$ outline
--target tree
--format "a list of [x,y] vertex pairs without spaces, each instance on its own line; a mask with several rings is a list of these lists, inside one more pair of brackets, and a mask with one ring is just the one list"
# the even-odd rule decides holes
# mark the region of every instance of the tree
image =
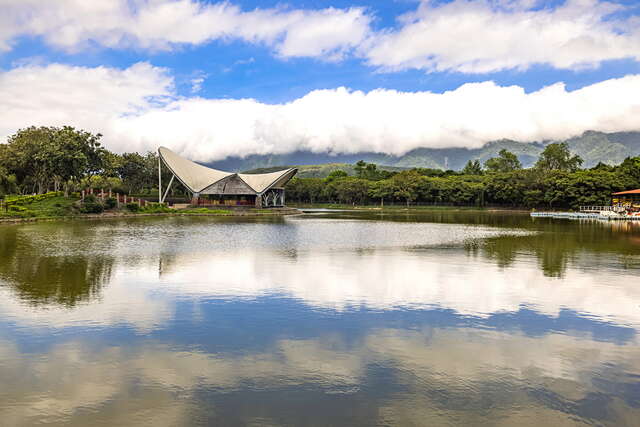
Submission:
[[[157,154],[152,152],[147,152],[144,156],[138,153],[122,153],[117,171],[125,187],[130,194],[133,193],[141,192],[146,188],[153,188],[157,185],[158,161]],[[167,179],[163,174],[163,180]]]
[[640,188],[640,156],[637,157],[628,157],[617,167],[617,171],[624,183],[625,189]]
[[354,168],[356,175],[360,178],[364,178],[365,176],[366,171],[367,163],[362,160],[360,160],[355,164]]
[[339,170],[332,171],[325,179],[325,183],[329,183],[336,179],[347,177],[349,175],[344,171],[339,169]]
[[53,135],[56,128],[50,127],[31,127],[18,130],[16,133],[8,137],[5,155],[8,160],[6,165],[10,173],[15,174],[18,180],[23,186],[23,192],[44,192],[47,183],[53,175],[48,152],[52,151],[53,139]]
[[535,199],[537,192],[533,193],[525,194],[526,191],[542,191],[541,182],[543,176],[538,169],[522,169],[516,171],[501,173],[491,173],[486,176],[485,185],[485,201],[489,203],[510,206],[520,206],[524,205],[532,207],[530,204],[525,204],[525,199],[534,206],[540,205],[544,202],[539,198]]
[[369,193],[369,189],[370,181],[364,179],[353,177],[344,177],[334,180],[328,184],[327,189],[328,193],[342,203],[354,204],[358,203],[359,204],[363,203],[366,199]]
[[294,178],[286,184],[287,199],[300,202],[314,203],[320,199],[323,193],[324,187],[324,180],[320,178],[298,178]]
[[431,177],[440,177],[445,175],[445,171],[440,169],[428,168],[414,168],[419,174],[424,176]]
[[61,129],[57,129],[54,133],[54,142],[47,153],[50,157],[50,163],[49,167],[53,177],[55,189],[59,188],[60,183],[64,183],[65,196],[68,194],[68,182],[79,183],[82,178],[86,176],[91,176],[99,172],[102,167],[102,158],[104,150],[100,145],[101,134],[95,134],[82,130],[77,130],[69,126],[65,126]]
[[3,198],[3,196],[9,194],[17,192],[17,181],[15,175],[9,174],[7,170],[0,165],[0,198]]
[[462,174],[467,175],[482,175],[483,173],[481,165],[479,161],[480,160],[469,160],[466,165],[462,170]]
[[542,152],[535,166],[538,169],[546,171],[557,170],[571,172],[576,171],[582,165],[583,161],[581,157],[577,155],[571,155],[567,142],[549,144]]
[[391,179],[391,184],[393,189],[393,193],[395,197],[403,199],[406,201],[406,205],[409,206],[411,202],[417,198],[418,194],[418,190],[421,180],[424,179],[419,173],[413,170],[403,171],[395,175]]
[[53,184],[54,190],[58,190],[62,183],[67,193],[68,189],[68,181],[79,182],[84,176],[98,172],[101,166],[101,155],[104,150],[100,146],[99,140],[102,135],[75,129],[67,125],[61,128],[51,127],[31,127],[20,130],[8,138],[6,151],[3,156],[9,156],[8,169],[13,172],[26,191],[30,185],[33,192],[37,188],[38,193],[43,193]]
[[377,181],[383,179],[390,178],[390,172],[378,169],[376,164],[372,163],[367,163],[361,160],[355,164],[354,168],[357,177],[373,181]]
[[121,157],[121,161],[118,167],[118,171],[123,183],[129,194],[133,193],[143,188],[145,182],[147,181],[146,176],[146,167],[144,159],[139,153],[123,153]]
[[505,149],[501,149],[498,154],[498,157],[488,159],[485,163],[485,168],[490,172],[511,172],[517,170],[522,169],[522,165],[517,156]]
[[373,182],[369,189],[369,196],[373,198],[380,199],[380,204],[383,208],[384,204],[384,199],[392,197],[394,193],[392,183],[393,182],[389,179]]

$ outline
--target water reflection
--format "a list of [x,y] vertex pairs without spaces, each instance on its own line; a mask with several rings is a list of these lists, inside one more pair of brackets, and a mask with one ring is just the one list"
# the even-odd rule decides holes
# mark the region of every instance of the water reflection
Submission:
[[[148,341],[129,346],[108,346],[88,347],[85,343],[72,341],[52,347],[46,354],[23,354],[9,343],[2,343],[4,362],[0,370],[5,386],[0,393],[3,402],[17,402],[2,409],[3,420],[23,424],[39,421],[62,422],[84,425],[99,413],[102,423],[121,424],[185,425],[195,420],[233,424],[249,424],[265,420],[277,424],[285,419],[295,425],[337,422],[353,425],[392,424],[424,424],[424,420],[469,425],[539,425],[541,418],[559,426],[576,422],[609,422],[628,426],[640,414],[637,381],[640,370],[638,342],[617,345],[557,334],[534,338],[521,335],[463,328],[430,328],[414,330],[385,328],[373,330],[355,341],[334,330],[321,337],[305,340],[275,339],[265,351],[242,353],[209,353]],[[280,397],[271,400],[266,394]]]
[[258,425],[416,425],[433,424],[492,425],[572,425],[579,423],[631,426],[640,416],[640,308],[638,229],[606,224],[535,221],[512,214],[501,223],[491,216],[465,214],[386,217],[346,212],[285,219],[248,220],[176,218],[87,223],[57,223],[0,228],[0,417],[6,425],[55,424],[188,425],[193,424]]
[[0,278],[12,287],[20,299],[34,305],[43,304],[58,304],[71,307],[82,301],[98,296],[103,285],[109,282],[114,264],[114,257],[106,256],[89,257],[80,253],[72,256],[61,256],[58,245],[63,245],[74,237],[91,245],[92,233],[83,233],[79,236],[75,233],[53,233],[60,241],[52,243],[50,234],[42,234],[48,227],[37,227],[35,232],[28,227],[3,227],[0,231]]

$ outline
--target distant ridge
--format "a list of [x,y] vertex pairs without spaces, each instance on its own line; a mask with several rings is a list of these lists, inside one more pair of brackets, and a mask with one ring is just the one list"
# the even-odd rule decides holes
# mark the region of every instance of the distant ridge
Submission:
[[[247,174],[257,174],[274,172],[290,168],[295,166],[298,170],[297,176],[305,178],[324,178],[334,171],[339,170],[345,171],[348,175],[356,175],[354,164],[342,163],[324,163],[326,164],[312,165],[278,166],[248,170],[243,172]],[[382,170],[397,172],[409,168],[380,165],[377,167]]]
[[[298,152],[280,155],[254,155],[243,158],[232,157],[221,161],[211,162],[210,166],[223,170],[244,171],[266,168],[281,168],[287,165],[317,165],[318,176],[326,176],[328,170],[344,169],[360,160],[399,169],[417,167],[444,169],[446,157],[450,169],[459,170],[470,160],[479,160],[483,162],[492,157],[496,156],[499,151],[504,148],[516,154],[525,167],[532,166],[546,145],[555,141],[524,143],[505,139],[489,142],[479,149],[452,148],[446,149],[417,148],[401,156],[392,156],[383,154],[366,152],[361,153],[332,155],[324,153]],[[619,164],[627,157],[640,155],[640,132],[626,132],[608,133],[588,131],[579,136],[565,140],[572,152],[581,156],[584,161],[583,167],[592,167],[601,162],[607,164]],[[302,169],[299,176],[306,176]]]

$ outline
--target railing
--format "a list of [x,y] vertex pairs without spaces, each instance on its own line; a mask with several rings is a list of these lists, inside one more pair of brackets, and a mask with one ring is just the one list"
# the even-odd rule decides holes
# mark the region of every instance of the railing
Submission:
[[100,199],[104,202],[105,198],[112,198],[116,199],[116,203],[119,208],[121,203],[125,204],[130,203],[136,203],[141,207],[145,207],[149,203],[147,200],[136,197],[129,196],[125,194],[120,194],[116,192],[112,192],[110,189],[106,191],[103,189],[86,188],[88,189],[81,190],[81,200],[84,201],[85,197],[91,194]]
[[198,198],[197,205],[200,206],[254,206],[256,201],[246,200],[239,200],[229,199],[221,201],[217,200],[210,200],[203,198]]
[[598,212],[607,211],[620,212],[624,210],[624,208],[620,206],[580,206],[580,211],[583,212]]

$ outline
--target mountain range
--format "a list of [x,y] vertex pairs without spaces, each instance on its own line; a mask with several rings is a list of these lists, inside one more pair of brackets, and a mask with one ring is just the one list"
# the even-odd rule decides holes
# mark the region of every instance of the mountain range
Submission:
[[[265,170],[278,169],[285,166],[306,166],[300,170],[300,176],[325,176],[332,170],[345,169],[349,172],[353,164],[360,160],[376,164],[391,170],[418,167],[461,170],[469,160],[479,160],[483,163],[488,159],[496,156],[501,149],[506,149],[517,155],[524,167],[531,167],[537,160],[539,155],[547,144],[560,141],[547,141],[526,143],[503,139],[486,143],[483,147],[477,149],[455,148],[434,149],[430,148],[418,148],[399,156],[368,152],[338,155],[300,151],[287,154],[269,155],[253,155],[243,158],[233,157],[207,164],[215,168],[224,170],[245,171],[258,169]],[[572,152],[579,155],[584,160],[583,167],[592,167],[600,162],[613,165],[618,164],[628,156],[640,156],[640,132],[626,132],[606,133],[586,130],[582,135],[565,140]]]

